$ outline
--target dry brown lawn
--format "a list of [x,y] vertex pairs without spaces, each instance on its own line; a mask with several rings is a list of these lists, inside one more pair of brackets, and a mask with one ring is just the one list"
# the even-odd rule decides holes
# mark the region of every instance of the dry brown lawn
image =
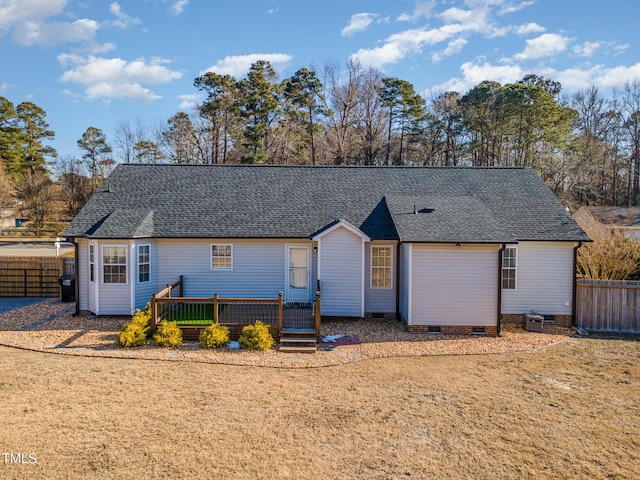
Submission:
[[369,479],[424,478],[459,479],[545,478],[608,479],[638,478],[640,470],[640,342],[627,339],[574,339],[534,352],[496,355],[415,357],[368,360],[344,366],[315,369],[290,370],[191,363],[73,357],[0,347],[0,450],[7,453],[35,453],[36,463],[10,464],[0,455],[0,478],[57,478],[126,479],[134,478]]

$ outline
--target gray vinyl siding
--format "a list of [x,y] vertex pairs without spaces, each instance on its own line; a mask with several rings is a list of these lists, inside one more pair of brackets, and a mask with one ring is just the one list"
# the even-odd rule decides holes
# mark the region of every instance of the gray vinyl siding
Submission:
[[570,242],[521,242],[517,245],[516,270],[516,290],[502,289],[502,314],[516,314],[528,312],[534,309],[543,314],[572,315],[572,296],[574,274],[573,267],[573,250],[574,244]]
[[340,227],[322,237],[320,244],[320,266],[322,301],[321,312],[323,316],[340,316],[359,317],[363,315],[362,309],[363,299],[363,242],[361,238],[343,227]]
[[411,244],[400,244],[400,313],[408,323],[410,323],[409,304],[410,276],[410,254]]
[[[396,251],[396,242],[370,242],[365,244],[365,312],[396,312],[396,279],[397,267],[396,262],[397,258]],[[392,248],[391,288],[371,288],[371,246],[391,246]]]
[[[129,241],[102,240],[96,243],[96,280],[99,284],[99,315],[131,315],[132,311],[131,290],[132,292],[132,264],[131,245]],[[127,276],[128,280],[126,284],[107,284],[103,283],[103,266],[102,251],[104,246],[127,246]]]
[[84,239],[77,239],[78,247],[78,257],[76,260],[76,281],[78,288],[78,308],[81,310],[91,310],[89,307],[90,292],[89,281],[89,264],[88,260],[89,256],[88,249],[88,242]]
[[475,245],[465,244],[459,247],[452,245],[429,245],[413,244],[411,257],[412,261],[411,298],[412,299],[410,325],[468,326],[491,326],[496,324],[497,318],[498,269],[499,245]]
[[[165,286],[158,286],[158,264],[156,240],[137,240],[134,242],[133,257],[133,279],[135,283],[135,309],[143,309],[147,303],[151,301],[151,296]],[[149,245],[150,249],[150,260],[149,271],[150,282],[139,283],[138,260],[138,245]]]
[[[286,271],[286,245],[291,243],[304,244],[302,240],[250,240],[216,239],[191,240],[177,239],[163,239],[156,242],[157,254],[158,286],[173,283],[183,274],[184,280],[184,295],[192,297],[211,297],[216,293],[221,296],[230,297],[265,298],[277,298],[279,291],[285,292]],[[233,244],[233,270],[211,270],[211,244]],[[316,278],[312,277],[313,286]]]

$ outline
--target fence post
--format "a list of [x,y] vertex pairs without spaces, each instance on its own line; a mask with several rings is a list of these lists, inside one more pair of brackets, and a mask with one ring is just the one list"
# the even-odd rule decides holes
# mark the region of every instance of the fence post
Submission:
[[219,294],[215,293],[213,299],[213,313],[214,323],[217,324],[219,323],[218,308],[218,295]]
[[183,275],[180,275],[179,277],[179,281],[180,297],[184,297],[183,290]]
[[24,297],[26,297],[28,296],[27,277],[27,269],[23,269],[24,290]]
[[316,292],[315,305],[315,321],[316,337],[318,337],[318,339],[320,335],[321,317],[321,306],[320,291],[319,288]]
[[156,294],[152,294],[151,301],[151,333],[155,332],[156,328],[157,318],[157,309]]
[[278,334],[280,335],[282,331],[283,323],[283,293],[281,290],[278,294]]

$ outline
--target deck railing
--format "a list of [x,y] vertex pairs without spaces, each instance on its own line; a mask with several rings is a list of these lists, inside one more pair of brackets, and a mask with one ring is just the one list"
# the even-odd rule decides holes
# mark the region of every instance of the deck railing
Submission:
[[[279,337],[283,328],[314,328],[318,337],[320,333],[320,289],[316,290],[315,304],[304,302],[287,302],[280,291],[277,298],[238,298],[220,297],[216,294],[208,298],[183,297],[183,276],[177,282],[167,286],[161,291],[153,295],[151,301],[152,328],[154,331],[158,324],[164,320],[176,321],[184,331],[201,329],[212,323],[218,323],[229,327],[231,338],[237,337],[244,326],[253,324],[257,319],[269,326],[273,337]],[[188,332],[193,335],[198,332]]]

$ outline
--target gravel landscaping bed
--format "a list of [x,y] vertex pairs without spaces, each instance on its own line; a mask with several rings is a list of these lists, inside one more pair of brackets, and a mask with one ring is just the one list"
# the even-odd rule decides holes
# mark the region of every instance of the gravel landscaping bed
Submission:
[[293,368],[338,365],[361,359],[403,356],[447,355],[499,353],[530,350],[553,344],[568,338],[572,331],[551,326],[545,333],[527,332],[517,325],[504,324],[502,337],[494,337],[416,333],[408,333],[400,322],[387,320],[327,321],[322,324],[321,336],[334,335],[357,336],[360,344],[334,348],[327,352],[321,348],[314,355],[283,353],[272,350],[265,352],[251,352],[235,350],[202,350],[196,342],[188,342],[174,350],[157,348],[150,342],[141,347],[129,349],[116,347],[117,333],[129,317],[115,317],[73,316],[74,305],[53,300],[48,300],[0,314],[0,344],[34,350],[75,355],[184,361]]

